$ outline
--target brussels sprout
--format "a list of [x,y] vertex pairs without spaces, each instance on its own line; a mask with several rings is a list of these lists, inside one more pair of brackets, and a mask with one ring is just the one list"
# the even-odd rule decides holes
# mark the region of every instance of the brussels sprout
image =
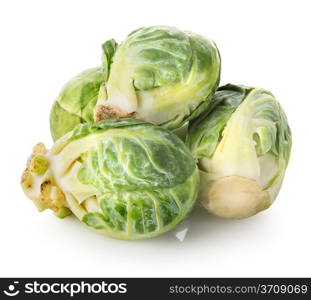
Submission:
[[36,146],[22,177],[22,186],[26,195],[35,202],[39,210],[50,208],[60,217],[64,217],[72,211],[76,217],[90,227],[105,235],[120,239],[136,240],[154,237],[174,228],[190,211],[196,200],[199,187],[199,172],[190,152],[181,140],[171,132],[152,124],[132,119],[108,120],[93,124],[81,124],[57,141],[49,152],[40,143]]
[[220,75],[220,56],[216,45],[211,41],[195,33],[181,31],[173,27],[161,26],[137,29],[129,35],[126,40],[117,47],[115,42],[111,40],[103,44],[103,70],[105,77],[94,113],[95,122],[105,119],[130,117],[161,125],[168,129],[177,129],[191,119],[197,116],[206,109],[210,102],[210,98],[217,88]]
[[291,134],[285,114],[280,105],[271,93],[262,89],[233,85],[227,85],[218,89],[213,98],[214,109],[208,113],[191,122],[186,142],[199,165],[201,172],[201,188],[199,197],[205,207],[215,215],[227,218],[243,218],[248,217],[268,208],[275,199],[280,189],[289,159],[291,147]]
[[79,74],[64,85],[57,99],[54,103],[50,115],[50,128],[52,137],[54,141],[73,129],[78,124],[86,122],[93,123],[93,109],[96,104],[100,87],[103,81],[104,75],[100,67],[89,69]]

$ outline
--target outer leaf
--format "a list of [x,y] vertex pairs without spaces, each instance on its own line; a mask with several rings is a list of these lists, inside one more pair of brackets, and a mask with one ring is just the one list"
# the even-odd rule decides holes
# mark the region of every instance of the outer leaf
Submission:
[[106,41],[102,46],[102,65],[104,76],[104,82],[106,82],[108,80],[109,76],[110,68],[114,54],[115,54],[117,48],[117,44],[115,40],[113,39]]

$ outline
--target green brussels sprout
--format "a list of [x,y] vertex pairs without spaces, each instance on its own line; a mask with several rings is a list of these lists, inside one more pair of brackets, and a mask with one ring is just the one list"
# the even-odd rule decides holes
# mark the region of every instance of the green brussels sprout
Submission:
[[88,123],[93,123],[93,109],[96,104],[100,87],[103,81],[104,75],[101,68],[98,67],[86,70],[76,76],[64,85],[58,97],[52,107],[50,115],[50,129],[53,140],[55,141],[62,136],[73,129],[78,124],[87,122]]
[[218,87],[220,75],[220,56],[216,45],[211,41],[195,33],[181,31],[173,27],[163,26],[153,26],[155,27],[141,28],[131,33],[124,42],[117,46],[115,42],[111,40],[103,44],[103,70],[105,77],[94,113],[95,121],[114,118],[134,118],[160,125],[168,129],[177,129],[191,119],[197,116],[208,107],[212,95]]
[[213,98],[212,105],[213,109],[195,120],[190,124],[186,142],[198,163],[201,175],[201,186],[199,197],[205,207],[212,213],[218,216],[228,218],[243,218],[251,216],[269,207],[276,198],[281,186],[290,155],[291,145],[291,132],[287,122],[286,116],[279,103],[271,93],[262,89],[233,85],[229,84],[218,89]]
[[173,229],[191,210],[196,200],[199,187],[199,173],[195,162],[189,150],[179,138],[165,129],[155,125],[134,119],[124,119],[120,120],[108,120],[93,124],[78,124],[75,129],[59,139],[48,152],[41,143],[36,146],[23,174],[21,183],[25,193],[37,206],[40,211],[49,208],[53,210],[58,217],[64,217],[72,212],[76,217],[88,226],[108,236],[119,239],[134,240],[151,238]]

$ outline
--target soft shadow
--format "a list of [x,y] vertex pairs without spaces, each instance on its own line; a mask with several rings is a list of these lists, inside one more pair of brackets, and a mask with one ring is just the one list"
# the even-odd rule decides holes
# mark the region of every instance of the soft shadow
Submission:
[[198,204],[194,208],[190,215],[186,218],[173,230],[157,237],[148,240],[138,241],[126,241],[113,239],[109,237],[104,236],[89,228],[76,219],[75,217],[71,216],[57,222],[60,228],[68,234],[74,239],[77,232],[79,233],[79,240],[84,239],[89,242],[91,241],[97,244],[102,244],[106,247],[109,245],[113,247],[126,244],[131,245],[143,244],[148,247],[149,245],[166,246],[172,246],[180,244],[198,244],[203,242],[216,241],[222,242],[227,239],[235,235],[246,234],[253,230],[260,227],[264,230],[271,224],[269,216],[266,214],[261,214],[242,220],[234,220],[218,218],[208,213],[205,208]]
[[250,231],[255,231],[259,228],[266,230],[271,224],[271,219],[266,212],[258,214],[249,218],[238,220],[220,218],[209,214],[201,204],[197,204],[189,216],[172,231],[165,234],[157,238],[158,240],[162,240],[166,242],[179,243],[200,243],[203,241],[209,241],[214,240],[222,241],[232,235],[249,234]]

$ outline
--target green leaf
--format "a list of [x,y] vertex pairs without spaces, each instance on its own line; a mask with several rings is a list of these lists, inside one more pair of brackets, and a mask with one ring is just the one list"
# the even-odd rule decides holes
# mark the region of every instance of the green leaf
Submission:
[[61,107],[57,101],[53,104],[50,115],[50,128],[52,137],[54,141],[58,140],[61,137],[66,133],[70,131],[75,128],[75,126],[81,123],[82,121],[80,117],[74,114],[69,112]]
[[93,109],[96,104],[100,87],[104,79],[104,76],[101,68],[91,68],[80,73],[65,84],[54,104],[51,110],[50,117],[50,129],[54,141],[73,129],[78,124],[86,122],[93,122]]
[[194,156],[197,159],[204,157],[211,157],[214,153],[222,136],[222,132],[231,116],[244,99],[249,91],[249,89],[241,86],[236,86],[228,84],[228,85],[219,88],[214,95],[212,101],[212,105],[213,109],[206,112],[190,123],[189,132],[186,139],[186,143]]
[[111,39],[102,44],[102,66],[104,74],[104,79],[105,83],[107,81],[109,77],[110,67],[115,53],[118,45],[114,39]]
[[[125,191],[147,189],[162,187],[171,187],[183,182],[192,174],[195,169],[195,165],[189,153],[180,139],[174,135],[157,126],[143,126],[139,125],[135,127],[131,124],[131,128],[121,127],[117,130],[115,134],[107,128],[107,132],[106,136],[88,150],[87,156],[78,175],[80,180],[85,184],[93,184],[98,190],[105,190],[111,188],[117,191]],[[84,127],[90,128],[90,126],[82,126]]]
[[85,215],[84,216],[82,220],[86,225],[94,228],[95,229],[102,229],[106,227],[106,219],[102,214],[98,213],[89,213]]

